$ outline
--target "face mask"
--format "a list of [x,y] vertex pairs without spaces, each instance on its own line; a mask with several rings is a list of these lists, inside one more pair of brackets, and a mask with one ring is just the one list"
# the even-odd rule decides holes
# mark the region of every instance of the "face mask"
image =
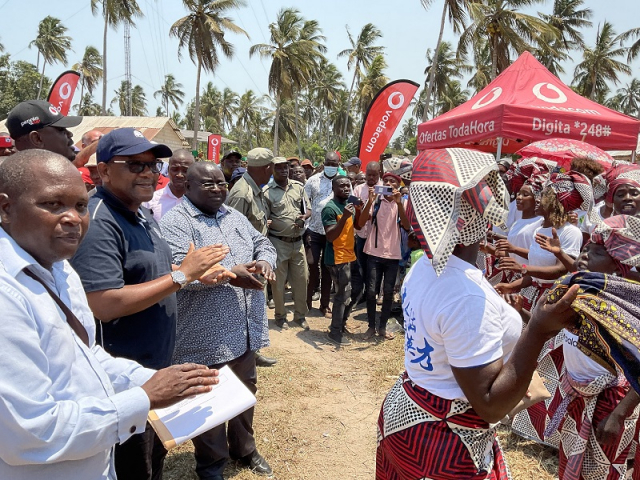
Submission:
[[329,178],[331,178],[335,176],[336,175],[338,171],[338,167],[325,166],[324,169],[325,176],[326,176]]

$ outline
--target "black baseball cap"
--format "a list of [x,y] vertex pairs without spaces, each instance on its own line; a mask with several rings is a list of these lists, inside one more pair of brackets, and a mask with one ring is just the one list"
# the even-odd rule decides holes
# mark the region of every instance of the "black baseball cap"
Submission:
[[241,160],[242,160],[243,156],[240,152],[236,151],[232,151],[223,156],[223,160],[227,159],[228,158],[235,157]]
[[76,126],[80,124],[82,120],[82,116],[64,116],[49,102],[42,100],[28,100],[20,103],[13,108],[9,114],[6,121],[6,126],[12,138],[17,139],[33,131],[39,130],[45,127],[50,126],[61,128],[67,128]]
[[96,153],[96,158],[97,162],[107,162],[116,156],[130,156],[139,154],[150,151],[158,158],[168,158],[172,156],[172,150],[166,145],[151,142],[139,131],[133,128],[118,128],[101,137],[98,142]]

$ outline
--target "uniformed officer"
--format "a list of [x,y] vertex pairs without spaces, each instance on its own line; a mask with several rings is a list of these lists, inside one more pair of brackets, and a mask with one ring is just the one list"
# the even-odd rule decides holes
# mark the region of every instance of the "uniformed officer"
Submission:
[[290,165],[285,157],[276,157],[273,162],[273,175],[274,181],[265,187],[264,195],[268,209],[268,215],[269,223],[268,236],[277,251],[276,276],[276,281],[272,283],[273,298],[275,305],[275,324],[283,329],[288,328],[284,299],[286,280],[290,282],[294,303],[294,321],[305,330],[310,329],[305,319],[308,309],[306,301],[308,275],[308,269],[302,235],[305,228],[305,221],[311,214],[310,203],[301,183],[289,178]]

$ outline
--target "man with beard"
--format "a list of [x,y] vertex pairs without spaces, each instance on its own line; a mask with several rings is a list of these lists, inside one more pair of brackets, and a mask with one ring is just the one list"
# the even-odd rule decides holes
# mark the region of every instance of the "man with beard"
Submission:
[[236,151],[233,151],[226,154],[222,159],[220,166],[224,174],[226,182],[230,182],[234,170],[241,167],[242,158],[242,154]]
[[60,154],[71,161],[75,159],[76,153],[73,147],[72,134],[67,128],[79,125],[83,117],[73,116],[65,116],[59,113],[53,105],[46,101],[40,100],[28,100],[20,103],[10,111],[6,121],[6,126],[15,143],[17,151],[32,149],[41,149]]
[[189,167],[195,162],[192,153],[186,149],[181,149],[174,151],[169,161],[168,170],[168,174],[170,181],[168,185],[154,193],[153,199],[143,205],[150,209],[154,218],[157,222],[172,208],[181,202],[185,191],[186,174]]
[[[207,365],[229,366],[243,383],[255,394],[257,389],[256,350],[269,345],[269,338],[263,282],[276,280],[273,271],[276,260],[276,251],[267,238],[255,229],[245,216],[233,208],[224,205],[228,186],[222,171],[212,162],[198,162],[190,167],[187,176],[185,199],[161,220],[162,233],[170,245],[175,265],[186,261],[190,247],[204,248],[221,243],[228,246],[230,252],[220,265],[231,273],[231,281],[211,286],[196,282],[183,288],[177,295],[179,317],[175,350],[173,356],[174,363],[181,363],[187,359],[198,359]],[[254,409],[250,408],[228,422],[228,428],[223,424],[193,439],[197,475],[204,480],[221,480],[226,463],[231,456],[259,474],[272,475],[271,468],[257,450],[252,426]]]

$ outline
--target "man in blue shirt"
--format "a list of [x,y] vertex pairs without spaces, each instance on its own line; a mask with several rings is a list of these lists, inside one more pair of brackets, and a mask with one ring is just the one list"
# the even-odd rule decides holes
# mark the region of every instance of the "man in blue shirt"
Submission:
[[[170,157],[173,152],[164,145],[151,143],[139,131],[129,128],[121,128],[110,132],[100,139],[96,152],[99,171],[103,184],[89,202],[91,226],[84,241],[71,261],[82,281],[91,309],[100,323],[98,338],[106,350],[112,354],[134,360],[149,368],[159,369],[170,365],[175,343],[176,321],[176,292],[185,285],[199,278],[229,251],[218,245],[192,252],[177,270],[172,269],[171,252],[150,212],[141,208],[142,203],[151,199],[154,193],[161,166],[159,158]],[[166,451],[149,425],[145,433],[135,436],[116,447],[116,469],[119,479],[145,480],[160,479]]]

